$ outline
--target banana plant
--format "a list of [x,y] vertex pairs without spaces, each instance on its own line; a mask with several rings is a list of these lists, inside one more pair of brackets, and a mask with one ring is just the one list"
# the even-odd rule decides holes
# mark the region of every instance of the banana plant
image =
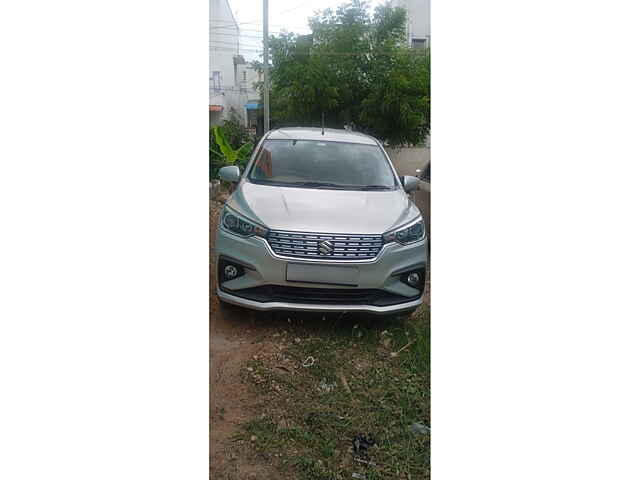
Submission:
[[249,141],[237,149],[233,149],[225,137],[224,134],[219,126],[215,126],[214,129],[215,140],[222,153],[211,151],[225,166],[234,165],[244,166],[249,158],[253,145]]

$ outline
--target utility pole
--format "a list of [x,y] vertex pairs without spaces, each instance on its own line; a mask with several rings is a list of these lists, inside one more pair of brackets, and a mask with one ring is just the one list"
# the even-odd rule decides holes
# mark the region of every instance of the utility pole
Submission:
[[263,93],[264,99],[263,103],[264,119],[264,133],[266,134],[270,128],[270,120],[269,122],[270,114],[269,102],[270,90],[269,65],[269,58],[268,39],[269,35],[268,30],[268,0],[263,0],[263,45],[264,69],[263,67],[264,75],[264,86]]

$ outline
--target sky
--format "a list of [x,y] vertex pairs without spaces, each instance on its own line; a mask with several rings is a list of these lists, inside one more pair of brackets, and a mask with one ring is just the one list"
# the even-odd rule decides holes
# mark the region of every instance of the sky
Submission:
[[[322,0],[318,3],[311,0],[269,0],[269,33],[276,33],[283,29],[297,33],[311,33],[306,21],[315,11],[329,8],[335,8],[347,0]],[[228,0],[229,4],[240,27],[240,53],[249,61],[259,59],[259,54],[262,48],[262,13],[263,0]],[[372,8],[385,2],[383,0],[369,0]]]

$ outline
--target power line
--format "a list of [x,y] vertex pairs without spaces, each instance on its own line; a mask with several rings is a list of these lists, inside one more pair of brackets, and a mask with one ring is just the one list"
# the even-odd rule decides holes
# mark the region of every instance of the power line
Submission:
[[243,40],[221,39],[223,40],[217,39],[210,39],[209,43],[210,45],[215,44],[227,44],[234,45],[238,44],[247,46],[247,45],[252,47],[255,46],[262,46],[262,41],[255,40],[255,43],[251,42],[247,40]]
[[220,51],[235,52],[239,51],[253,53],[259,53],[262,51],[258,49],[253,50],[253,49],[238,48],[240,49],[222,47],[216,48],[218,47],[214,47],[210,50],[216,51]]
[[222,87],[218,88],[210,87],[210,93],[212,90],[215,94],[218,91],[225,91],[237,93],[252,93],[256,91],[252,88],[238,89],[230,87]]
[[[221,28],[229,26],[250,25],[258,25],[262,26],[263,22],[240,22],[240,23],[218,20],[219,21],[214,20],[210,20],[209,19],[210,23],[214,23],[218,22],[218,25],[214,26],[214,28]],[[281,24],[275,24],[270,22],[268,26],[273,26],[277,27],[279,26],[290,27],[294,27],[307,28],[299,25]]]
[[242,45],[246,47],[260,47],[262,44],[262,42],[252,43],[238,42],[234,42],[230,40],[214,40],[209,42],[209,45]]
[[221,24],[224,26],[237,26],[247,24],[258,24],[261,22],[239,22],[223,20],[209,19],[210,23],[216,23],[216,22]]
[[262,42],[261,41],[257,41],[256,43],[245,42],[241,41],[223,40],[212,40],[208,43],[211,45],[214,44],[241,45],[253,47],[254,46],[262,46]]
[[[353,55],[374,54],[392,55],[397,54],[413,54],[421,51],[425,49],[414,49],[400,50],[393,51],[384,49],[379,49],[365,50],[357,52],[326,52],[315,49],[311,51],[296,51],[290,52],[290,55],[296,56],[299,55],[324,55],[337,56],[344,55],[349,56]],[[259,48],[261,42],[257,44],[238,43],[234,42],[220,41],[213,41],[209,43],[210,47],[220,46],[225,47],[234,47],[223,49],[227,51],[234,51],[238,50],[255,52],[253,51],[262,52]],[[240,46],[240,48],[235,47]]]
[[220,45],[224,47],[239,47],[259,48],[262,46],[259,44],[248,43],[226,42],[209,42],[209,46],[212,47],[216,47],[214,46]]
[[258,48],[254,49],[252,48],[248,48],[244,47],[236,48],[232,46],[224,45],[220,46],[211,46],[210,49],[213,50],[224,51],[228,51],[237,52],[235,51],[244,52],[260,52],[262,51]]
[[231,33],[217,32],[212,33],[217,36],[243,36],[249,38],[257,38],[262,39],[262,35],[258,35],[239,33]]
[[238,48],[241,50],[247,50],[260,49],[260,45],[253,45],[243,44],[239,45],[227,43],[216,43],[208,45],[211,47],[219,47],[234,48],[234,49]]
[[[240,28],[233,24],[222,26],[217,25],[209,26],[210,30],[217,30],[236,27],[243,31],[262,32],[262,29]],[[269,24],[270,27],[280,27],[280,29],[299,30],[310,30],[309,26],[284,25]],[[260,23],[255,25],[261,25]]]
[[[296,28],[287,27],[287,28],[284,27],[278,30],[275,30],[275,32],[280,33],[283,31],[286,33],[294,33],[300,35],[306,34],[312,30],[308,27],[304,27]],[[239,31],[246,32],[250,32],[259,33],[263,30],[255,29],[242,29]],[[210,27],[210,31],[219,31],[214,27]],[[272,34],[272,32],[269,33]]]
[[254,48],[246,47],[237,48],[230,46],[226,45],[222,45],[220,46],[215,46],[210,49],[212,50],[225,51],[229,51],[238,52],[239,55],[243,54],[244,52],[248,52],[252,53],[257,52],[261,52],[262,50],[258,48]]
[[[262,41],[262,35],[258,35],[243,33],[236,33],[214,32],[214,35],[218,36],[239,37],[244,37],[248,39],[257,39]],[[420,39],[429,38],[431,35],[408,34],[408,38],[415,38]],[[296,33],[295,31],[291,33]]]
[[282,14],[290,12],[296,10],[301,7],[306,5],[310,2],[306,1],[303,1],[298,5],[292,8],[282,11],[278,13],[279,15]]
[[425,52],[424,48],[417,49],[416,47],[412,49],[394,51],[380,50],[378,51],[374,50],[370,51],[354,52],[320,52],[316,51],[310,52],[293,52],[289,55],[295,56],[302,55],[311,56],[309,55],[320,56],[348,56],[361,55],[376,54],[385,55],[408,54],[413,54]]

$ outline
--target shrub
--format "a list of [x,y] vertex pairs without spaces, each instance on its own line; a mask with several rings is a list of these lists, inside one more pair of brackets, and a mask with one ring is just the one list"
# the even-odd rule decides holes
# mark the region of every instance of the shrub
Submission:
[[223,167],[229,165],[238,165],[241,169],[245,167],[249,159],[253,144],[253,138],[246,128],[242,126],[238,119],[233,118],[229,120],[225,120],[221,126],[215,126],[210,128],[210,136],[209,140],[210,150],[209,158],[210,162],[210,179],[213,180],[217,178],[218,170]]

